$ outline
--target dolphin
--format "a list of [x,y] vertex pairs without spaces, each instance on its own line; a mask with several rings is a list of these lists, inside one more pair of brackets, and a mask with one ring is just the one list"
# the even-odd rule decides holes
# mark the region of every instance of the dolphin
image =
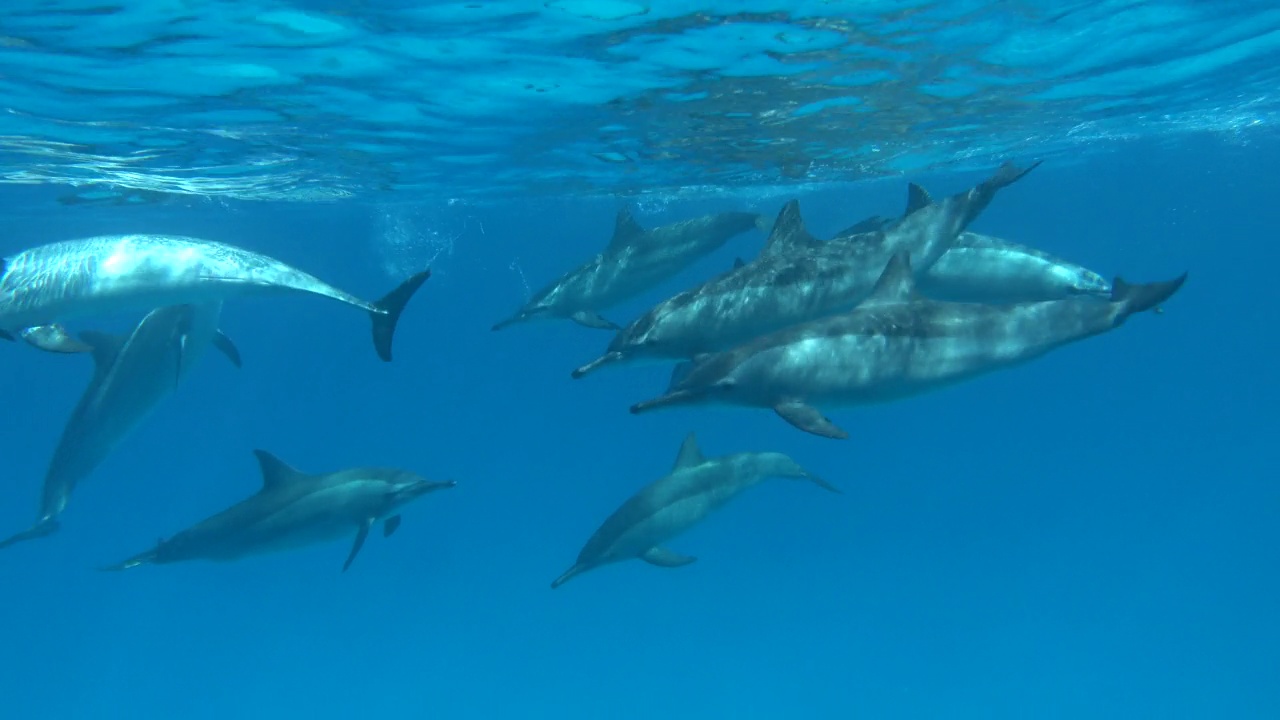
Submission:
[[794,460],[778,452],[742,453],[707,459],[700,451],[694,433],[690,433],[683,442],[671,472],[640,490],[617,509],[588,540],[574,564],[550,585],[554,589],[581,573],[610,563],[637,558],[660,567],[679,567],[694,562],[696,558],[680,555],[666,548],[664,544],[690,528],[745,490],[771,477],[806,479],[829,491],[840,493],[836,487],[804,470]]
[[[918,287],[923,294],[934,299],[999,304],[1058,299],[1078,294],[1106,297],[1111,291],[1110,283],[1098,273],[1052,254],[1004,239],[964,230],[942,255],[922,272],[917,273]],[[845,239],[891,229],[903,219],[873,216],[836,233],[831,240]],[[931,202],[927,192],[918,186],[912,186],[905,215]]]
[[617,213],[612,239],[603,252],[544,287],[513,316],[494,325],[491,330],[497,331],[514,324],[540,318],[568,318],[585,327],[618,330],[619,326],[601,317],[598,312],[630,298],[678,274],[695,261],[720,248],[732,237],[755,228],[766,230],[758,213],[728,212],[707,215],[647,230],[643,229],[625,208]]
[[1182,287],[1186,274],[1169,281],[1132,285],[1117,276],[1108,299],[1078,296],[1051,301],[997,305],[942,302],[923,297],[917,292],[908,256],[901,252],[889,263],[871,296],[852,311],[788,328],[677,367],[666,395],[631,406],[632,414],[678,405],[716,403],[769,408],[797,428],[821,436],[843,440],[848,435],[816,409],[816,405],[841,406],[885,402],[911,396],[993,371],[1025,363],[1061,346],[1120,327],[1132,314],[1155,308]]
[[31,528],[0,542],[0,549],[22,541],[50,535],[58,529],[58,520],[78,483],[90,475],[105,458],[144,419],[163,398],[172,393],[211,344],[226,354],[238,368],[241,364],[239,352],[217,326],[221,305],[215,302],[198,305],[169,306],[152,310],[125,337],[90,331],[82,332],[80,341],[90,348],[95,365],[94,375],[67,422],[46,472],[38,520]]
[[258,493],[180,532],[169,539],[159,541],[156,547],[103,570],[123,570],[150,563],[159,564],[195,560],[226,561],[328,541],[355,531],[355,540],[342,569],[345,573],[359,553],[374,523],[384,519],[383,536],[391,536],[402,522],[397,510],[411,501],[428,493],[456,486],[455,481],[431,481],[404,470],[379,467],[363,467],[316,475],[304,474],[265,450],[253,450],[259,462],[264,484]]
[[[606,365],[643,358],[687,359],[701,354],[727,349],[757,336],[852,307],[870,291],[887,262],[899,249],[911,252],[925,269],[949,248],[959,233],[985,209],[998,192],[1035,168],[1038,162],[1022,170],[1007,162],[990,178],[968,190],[936,202],[929,201],[914,207],[902,220],[887,230],[819,243],[804,229],[796,199],[787,203],[780,212],[762,254],[753,260],[659,303],[615,335],[603,356],[572,371],[576,379]],[[911,195],[929,199],[913,185]]]
[[406,303],[429,276],[429,269],[412,276],[377,302],[372,303],[346,293],[276,259],[227,244],[185,236],[132,234],[94,237],[57,242],[31,248],[0,260],[0,336],[10,340],[27,329],[60,321],[115,312],[143,311],[162,306],[224,300],[243,295],[285,292],[300,292],[328,297],[367,311],[372,319],[374,347],[382,360],[390,362],[392,341],[398,319]]

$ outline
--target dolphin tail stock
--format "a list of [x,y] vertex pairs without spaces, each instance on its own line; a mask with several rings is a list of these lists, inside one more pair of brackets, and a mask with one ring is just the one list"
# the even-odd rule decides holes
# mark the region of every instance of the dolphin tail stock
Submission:
[[555,589],[567,582],[574,577],[586,571],[587,567],[581,563],[576,563],[553,581],[550,585],[551,589]]
[[1177,292],[1185,282],[1188,273],[1184,273],[1178,277],[1171,280],[1140,284],[1130,284],[1118,275],[1113,281],[1110,301],[1117,306],[1116,325],[1120,324],[1132,314],[1149,310],[1161,312],[1161,304]]
[[374,309],[370,311],[372,322],[372,333],[375,350],[383,361],[390,362],[392,358],[392,342],[398,321],[404,308],[422,284],[430,277],[431,271],[427,269],[410,277],[374,304]]
[[59,523],[53,517],[42,518],[42,519],[30,528],[7,538],[0,542],[0,550],[20,542],[35,539],[53,534],[59,529]]

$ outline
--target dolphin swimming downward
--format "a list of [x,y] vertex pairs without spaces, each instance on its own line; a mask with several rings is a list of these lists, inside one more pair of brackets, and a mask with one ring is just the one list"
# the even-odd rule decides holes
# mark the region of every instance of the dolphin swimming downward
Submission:
[[393,336],[400,315],[409,299],[429,276],[429,270],[413,275],[377,302],[364,301],[273,258],[223,243],[184,236],[136,234],[94,237],[58,242],[31,248],[0,260],[0,337],[13,340],[16,333],[37,341],[42,334],[30,330],[60,321],[115,312],[148,310],[158,307],[193,302],[219,301],[247,295],[290,291],[321,295],[364,310],[371,316],[373,341],[380,359],[390,362]]
[[151,411],[165,397],[172,393],[212,343],[239,367],[241,363],[237,349],[217,328],[221,305],[217,302],[199,305],[182,305],[159,308],[146,315],[126,337],[96,332],[81,332],[81,340],[92,354],[96,371],[68,421],[46,471],[38,521],[29,529],[0,542],[0,548],[51,534],[58,529],[58,518],[65,509],[74,490]]
[[694,562],[696,558],[679,555],[663,545],[687,530],[745,490],[771,477],[806,479],[829,491],[840,492],[836,487],[809,473],[787,456],[777,452],[743,453],[708,459],[702,455],[694,436],[691,432],[683,442],[671,473],[641,489],[623,504],[604,522],[583,547],[575,564],[551,584],[553,590],[579,574],[606,564],[637,558],[660,567],[678,567]]
[[401,524],[398,508],[423,495],[457,485],[454,481],[435,482],[396,468],[356,468],[318,475],[303,474],[265,450],[255,450],[264,482],[260,492],[223,511],[208,518],[166,540],[159,541],[156,547],[103,570],[123,570],[150,563],[158,564],[194,560],[229,561],[260,554],[295,548],[335,539],[355,530],[355,540],[342,569],[347,570],[359,553],[374,523],[384,519],[383,536],[390,536]]
[[706,215],[646,230],[637,223],[629,211],[622,209],[617,213],[612,240],[603,252],[544,287],[513,316],[494,325],[491,330],[500,330],[514,324],[540,318],[568,318],[585,327],[618,330],[618,326],[600,316],[598,312],[630,298],[674,276],[697,260],[720,248],[732,237],[757,227],[765,231],[760,214],[744,212],[728,212]]
[[824,416],[815,406],[842,406],[893,401],[1032,360],[1061,346],[1118,328],[1133,314],[1158,307],[1183,285],[1186,274],[1170,281],[1132,285],[1116,277],[1109,300],[1080,295],[1053,301],[999,305],[939,302],[918,295],[907,254],[899,253],[886,267],[871,297],[849,312],[794,326],[753,340],[723,352],[706,355],[676,368],[667,394],[632,406],[632,414],[679,405],[716,403],[770,408],[798,429],[828,438],[845,439],[848,434]]

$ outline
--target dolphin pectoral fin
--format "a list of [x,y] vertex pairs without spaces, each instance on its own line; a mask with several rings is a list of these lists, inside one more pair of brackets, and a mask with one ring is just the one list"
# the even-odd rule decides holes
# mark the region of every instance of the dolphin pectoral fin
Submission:
[[797,428],[806,432],[820,436],[835,439],[848,439],[848,434],[836,425],[815,408],[800,401],[792,401],[777,404],[774,408],[775,412],[783,419]]
[[687,556],[681,555],[670,550],[659,546],[654,546],[640,556],[641,559],[655,566],[671,568],[679,567],[690,564],[696,561],[696,557]]
[[50,517],[40,521],[27,530],[18,533],[0,542],[0,549],[6,548],[17,543],[51,535],[59,529],[59,524],[54,518]]
[[579,311],[572,314],[570,317],[573,321],[585,327],[596,329],[617,331],[621,330],[621,327],[593,312],[587,311]]
[[1173,280],[1141,284],[1132,284],[1117,276],[1113,281],[1110,301],[1120,306],[1117,325],[1132,314],[1149,310],[1158,313],[1163,313],[1162,303],[1167,300],[1181,288],[1188,274],[1184,273]]
[[740,257],[735,257],[733,264],[732,269],[736,270],[741,268],[745,266],[746,262]]
[[383,536],[386,537],[393,535],[400,526],[403,518],[399,515],[394,515],[385,520],[383,528]]
[[230,338],[223,331],[218,330],[213,337],[213,346],[229,359],[232,364],[237,368],[242,368],[242,360],[238,349]]
[[362,522],[360,526],[350,552],[343,566],[342,572],[345,572],[350,566],[360,551],[369,534],[370,529],[374,523],[374,518],[369,518]]
[[371,311],[373,344],[380,358],[387,363],[392,360],[392,343],[398,321],[404,308],[419,288],[430,276],[431,271],[428,269],[412,276],[375,303],[375,310]]
[[[75,354],[92,352],[93,348],[89,344],[71,336],[64,327],[58,324],[51,324],[39,326],[29,327],[20,331],[21,338],[33,347],[47,352],[63,354]],[[14,339],[10,335],[8,339]]]
[[5,330],[0,330],[0,339],[6,340],[12,342],[16,340],[13,334]]

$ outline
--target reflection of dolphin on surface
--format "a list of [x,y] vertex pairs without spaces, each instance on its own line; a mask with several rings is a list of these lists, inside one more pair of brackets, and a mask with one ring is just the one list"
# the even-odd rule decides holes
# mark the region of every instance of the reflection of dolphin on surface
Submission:
[[757,258],[659,303],[615,335],[604,355],[572,372],[577,379],[603,366],[643,358],[686,359],[731,347],[757,336],[852,307],[871,290],[888,260],[898,251],[909,251],[925,269],[947,250],[960,232],[985,209],[999,191],[1035,168],[1038,163],[1023,170],[1006,163],[993,176],[970,189],[939,201],[921,204],[887,230],[819,244],[803,227],[797,200],[787,203],[779,214],[765,248]]
[[740,493],[770,477],[798,478],[808,480],[829,491],[840,492],[837,488],[809,473],[788,457],[777,452],[743,453],[708,459],[699,451],[694,434],[690,433],[683,443],[673,468],[669,474],[645,487],[629,499],[604,522],[582,549],[575,564],[551,584],[553,589],[582,573],[606,564],[637,558],[659,567],[677,567],[691,563],[696,558],[679,555],[664,547],[665,543],[687,530]]
[[360,551],[374,523],[384,519],[383,536],[390,536],[400,526],[399,508],[422,495],[457,485],[454,481],[434,482],[395,468],[356,468],[312,476],[298,471],[264,450],[256,450],[264,483],[259,493],[158,543],[156,547],[104,570],[122,570],[150,563],[158,564],[194,560],[226,561],[328,541],[355,531],[355,540],[342,570],[347,570]]
[[376,303],[362,300],[273,258],[230,245],[191,237],[138,234],[94,237],[53,243],[25,250],[0,261],[0,336],[10,339],[27,329],[71,319],[122,311],[146,311],[157,307],[224,300],[245,295],[287,292],[300,292],[328,297],[366,311],[372,319],[374,346],[382,360],[389,361],[396,324],[406,303],[429,276],[429,270],[412,276]]
[[90,349],[95,365],[94,375],[66,425],[46,473],[38,521],[30,529],[0,542],[0,548],[56,532],[59,518],[78,483],[91,474],[110,453],[152,410],[165,397],[173,391],[212,343],[239,366],[241,361],[235,347],[217,328],[221,305],[217,302],[200,305],[180,305],[155,309],[143,318],[131,333],[124,337],[95,332],[82,332],[81,341]]
[[568,272],[542,289],[513,316],[494,325],[492,330],[500,330],[511,325],[541,318],[568,318],[586,327],[617,330],[618,326],[600,316],[599,312],[636,295],[674,276],[697,260],[720,248],[731,238],[761,225],[761,217],[756,213],[728,212],[707,215],[646,230],[641,227],[626,209],[617,213],[614,233],[608,247],[593,259]]
[[1122,325],[1130,315],[1157,307],[1181,287],[1185,278],[1134,286],[1117,277],[1109,299],[1078,296],[1052,301],[1003,305],[939,302],[917,295],[908,256],[899,253],[887,267],[871,296],[852,311],[788,328],[677,367],[667,394],[632,406],[632,413],[679,405],[714,403],[770,408],[800,430],[827,437],[844,439],[848,435],[823,415],[816,406],[843,406],[896,400],[1032,360],[1066,344],[1109,331]]

